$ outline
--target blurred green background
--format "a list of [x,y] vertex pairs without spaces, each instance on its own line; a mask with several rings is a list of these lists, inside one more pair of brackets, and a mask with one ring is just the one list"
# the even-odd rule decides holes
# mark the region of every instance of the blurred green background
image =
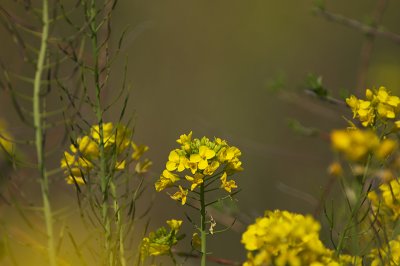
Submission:
[[[351,116],[350,111],[345,108],[324,103],[304,93],[304,81],[309,72],[323,76],[324,83],[337,98],[342,90],[355,91],[361,48],[366,36],[355,30],[313,15],[312,10],[313,1],[286,0],[276,1],[261,0],[177,1],[155,1],[120,1],[114,15],[112,26],[114,42],[129,27],[122,53],[115,63],[108,94],[109,99],[121,84],[123,64],[128,56],[128,76],[133,88],[127,112],[136,118],[135,140],[150,146],[148,155],[154,162],[148,183],[150,194],[154,193],[152,183],[162,172],[170,150],[177,146],[175,140],[182,134],[192,130],[195,136],[221,137],[241,149],[244,171],[235,178],[242,191],[237,197],[244,224],[263,214],[264,210],[281,209],[304,213],[313,213],[323,187],[328,181],[327,166],[333,158],[328,141],[301,136],[288,127],[288,119],[295,119],[310,127],[318,128],[327,133],[332,129],[345,126],[342,115]],[[396,93],[400,92],[400,48],[389,40],[378,37],[375,42],[367,77],[367,87],[384,85]],[[239,232],[229,232],[209,238],[209,249],[214,255],[239,261],[245,258]],[[378,1],[364,0],[327,1],[327,9],[361,21],[368,21]],[[184,218],[181,207],[164,193],[159,193],[151,213],[151,228],[161,226],[167,218]],[[75,191],[64,182],[62,175],[53,178],[52,197],[58,200],[57,208],[66,203],[74,204]],[[382,27],[400,33],[399,0],[389,2],[382,21]],[[6,93],[2,93],[0,109],[15,135],[23,135]],[[1,54],[6,63],[15,64],[20,60],[18,53],[9,53],[13,46],[9,35],[1,28]],[[21,189],[34,197],[38,188],[36,182],[25,182]],[[269,89],[278,77],[284,80],[282,91],[274,92]],[[118,105],[107,116],[108,120],[116,120],[119,114]],[[14,215],[12,210],[6,208],[1,217]],[[187,232],[190,236],[190,226],[186,225]]]

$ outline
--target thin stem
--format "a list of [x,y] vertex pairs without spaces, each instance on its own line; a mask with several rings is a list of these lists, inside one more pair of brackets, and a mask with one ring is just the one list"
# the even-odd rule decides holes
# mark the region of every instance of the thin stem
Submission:
[[347,235],[347,233],[351,228],[351,223],[355,220],[353,219],[357,216],[358,212],[364,203],[365,199],[363,194],[364,186],[369,169],[369,168],[371,161],[371,155],[369,155],[364,169],[364,173],[361,182],[360,187],[360,191],[353,209],[351,210],[351,214],[341,235],[335,252],[335,256],[339,256],[344,247],[344,241]]
[[114,182],[110,182],[111,189],[113,198],[114,198],[114,214],[116,218],[116,230],[118,234],[119,246],[119,257],[120,265],[122,266],[126,266],[125,252],[124,237],[124,227],[122,222],[121,211],[120,207],[116,198],[117,198],[117,191]]
[[108,205],[109,191],[108,189],[109,183],[107,171],[107,166],[105,150],[105,146],[103,124],[103,112],[101,106],[101,86],[100,81],[99,58],[99,51],[97,31],[96,20],[97,9],[94,0],[92,0],[90,11],[90,21],[91,37],[93,53],[94,65],[94,81],[96,92],[96,103],[95,108],[98,127],[99,141],[100,172],[101,187],[101,191],[103,196],[102,201],[102,224],[104,228],[105,232],[104,241],[104,245],[106,256],[106,261],[108,258],[109,265],[113,264],[112,260],[111,247],[111,229],[110,220],[108,214]]
[[201,254],[202,252],[201,261],[201,266],[205,266],[206,264],[206,234],[207,236],[206,227],[206,212],[205,207],[206,209],[205,202],[205,197],[204,184],[203,182],[200,186],[200,201],[201,209],[200,207],[201,220],[201,224],[200,222],[201,228],[200,227],[201,233]]
[[42,82],[42,76],[44,68],[45,59],[47,52],[47,48],[49,32],[49,13],[48,0],[43,0],[42,5],[42,21],[43,25],[42,28],[41,41],[34,80],[33,97],[33,113],[35,133],[35,139],[37,158],[38,165],[37,166],[40,173],[40,182],[42,194],[44,216],[46,225],[48,256],[49,262],[51,266],[57,266],[56,257],[56,252],[54,240],[52,214],[49,196],[49,191],[48,176],[45,167],[44,144],[44,140],[43,138],[45,129],[42,124],[41,103],[41,97],[40,97]]

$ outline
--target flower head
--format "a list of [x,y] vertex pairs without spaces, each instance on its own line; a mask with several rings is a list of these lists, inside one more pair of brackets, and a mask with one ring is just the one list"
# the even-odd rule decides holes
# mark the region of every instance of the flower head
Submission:
[[[146,158],[143,162],[139,161],[144,152],[148,150],[148,147],[144,145],[137,145],[131,140],[132,132],[122,124],[105,123],[100,126],[103,128],[102,139],[100,135],[100,129],[99,125],[93,125],[90,129],[90,134],[78,137],[74,143],[70,145],[70,151],[65,151],[60,163],[66,177],[67,184],[83,184],[91,172],[95,177],[97,169],[96,166],[100,164],[100,152],[101,146],[107,167],[111,171],[120,171],[126,169],[131,161],[134,160],[137,161],[135,169],[137,173],[145,173],[151,165],[151,161]],[[130,152],[132,152],[132,159],[128,160]]]
[[[172,186],[176,182],[180,180],[186,180],[189,184],[186,185],[180,184],[180,190],[171,196],[172,198],[184,201],[186,195],[190,192],[201,186],[207,182],[213,182],[219,178],[222,184],[220,188],[228,192],[237,187],[235,180],[227,180],[226,177],[243,170],[240,158],[242,152],[236,147],[228,145],[227,141],[217,138],[213,141],[206,137],[200,139],[192,137],[192,132],[181,135],[177,141],[182,147],[170,151],[163,175],[156,181],[155,186],[157,191],[161,191],[168,187]],[[181,175],[183,171],[188,171],[188,174]],[[222,173],[226,173],[224,177]]]
[[162,255],[169,254],[172,247],[177,244],[182,237],[177,235],[182,224],[181,220],[172,219],[166,222],[170,229],[168,230],[164,227],[158,228],[155,232],[151,232],[148,237],[143,238],[140,250],[142,261],[149,256],[158,256]]
[[242,242],[248,252],[247,259],[244,265],[248,266],[265,265],[333,265],[337,266],[342,265],[354,265],[350,263],[339,264],[333,257],[333,252],[325,247],[319,238],[320,224],[310,216],[305,216],[285,211],[267,211],[263,217],[256,219],[255,223],[249,226],[242,236]]
[[358,118],[364,127],[373,126],[377,122],[377,118],[384,120],[390,120],[395,119],[398,114],[400,110],[400,98],[396,96],[392,96],[389,90],[385,87],[381,87],[377,90],[366,89],[366,100],[359,99],[353,95],[346,99],[346,102],[352,110],[353,114],[353,118]]

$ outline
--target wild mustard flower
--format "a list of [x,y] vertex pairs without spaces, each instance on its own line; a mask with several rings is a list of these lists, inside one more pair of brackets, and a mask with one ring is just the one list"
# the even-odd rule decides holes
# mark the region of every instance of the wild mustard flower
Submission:
[[149,147],[145,145],[138,145],[134,142],[132,140],[131,144],[133,149],[132,158],[134,160],[140,160],[140,159],[145,152],[149,149]]
[[[138,145],[131,140],[132,132],[122,124],[114,125],[112,122],[103,124],[104,138],[104,146],[106,158],[107,168],[111,170],[120,171],[126,168],[130,162],[128,154],[132,152],[131,157],[133,161],[137,161],[135,169],[137,173],[145,173],[152,164],[150,160],[139,161],[144,153],[149,149],[144,145]],[[64,156],[61,161],[61,167],[67,176],[66,180],[68,184],[82,184],[86,183],[85,178],[89,177],[91,172],[95,170],[100,159],[100,146],[99,126],[95,125],[90,128],[90,134],[77,138],[76,143],[70,145],[70,151],[65,151]]]
[[389,241],[390,242],[383,247],[378,249],[372,249],[368,257],[372,260],[371,265],[372,266],[395,266],[400,265],[400,236],[398,236],[394,239]]
[[228,173],[224,172],[220,179],[221,179],[221,188],[225,189],[227,192],[231,193],[232,189],[238,188],[234,180],[231,180],[227,181],[227,174]]
[[171,255],[171,248],[178,243],[179,240],[183,238],[183,235],[178,235],[178,233],[182,224],[181,220],[172,219],[172,220],[165,221],[169,227],[169,231],[164,227],[158,228],[155,232],[151,232],[148,237],[143,238],[140,251],[142,260],[143,261],[150,256]]
[[[205,137],[201,139],[192,139],[193,132],[190,133],[181,135],[177,142],[181,145],[180,149],[174,149],[169,154],[165,169],[160,177],[155,184],[155,189],[159,192],[168,187],[172,187],[176,182],[182,179],[189,182],[189,186],[179,186],[179,191],[170,197],[174,199],[182,202],[189,190],[193,191],[196,189],[208,179],[212,178],[216,171],[221,167],[220,178],[221,183],[220,188],[230,193],[238,187],[233,179],[228,181],[226,177],[243,170],[241,162],[239,158],[241,154],[240,150],[236,147],[228,145],[227,141],[216,138],[212,141]],[[178,174],[186,170],[191,173],[182,178]]]
[[163,190],[168,187],[170,187],[176,182],[180,180],[179,176],[170,172],[171,171],[165,170],[164,170],[158,181],[155,184],[156,191],[159,192]]
[[391,221],[392,222],[396,222],[400,219],[400,179],[394,179],[389,182],[381,184],[377,192],[373,191],[369,192],[368,197],[371,202],[373,212],[379,217],[383,220],[387,222]]
[[198,185],[202,184],[204,180],[203,181],[204,175],[199,173],[195,173],[193,177],[191,176],[186,175],[185,178],[192,183],[190,190],[193,191]]
[[331,133],[331,137],[332,147],[336,150],[344,154],[344,155],[349,161],[356,162],[364,160],[368,154],[373,154],[379,159],[384,159],[388,156],[394,151],[397,146],[397,142],[391,139],[386,139],[381,142],[379,138],[373,131],[369,130],[350,129],[348,130],[335,130]]
[[373,126],[376,122],[378,118],[384,120],[391,120],[395,119],[398,114],[400,110],[400,98],[396,96],[391,95],[390,91],[384,87],[380,87],[378,90],[374,90],[366,89],[366,100],[359,99],[353,95],[346,99],[346,102],[353,111],[353,118],[358,118],[361,123],[364,127]]
[[258,218],[255,223],[248,226],[247,230],[243,233],[241,242],[244,244],[245,248],[248,252],[247,257],[247,261],[242,265],[246,266],[269,265],[285,266],[288,265],[329,265],[333,266],[346,265],[354,265],[350,263],[340,263],[333,258],[333,252],[325,247],[319,238],[320,224],[310,216],[306,216],[285,211],[275,210],[277,211],[266,211],[264,217]]
[[180,186],[179,187],[179,191],[175,192],[172,196],[171,194],[171,198],[175,200],[180,201],[182,205],[185,205],[187,198],[188,190],[184,189]]
[[340,163],[338,162],[334,162],[330,164],[327,170],[330,175],[338,177],[343,175],[343,169]]
[[[200,215],[200,222],[198,228],[201,238],[192,240],[192,245],[197,243],[200,247],[201,257],[201,266],[206,265],[206,255],[207,257],[206,241],[207,235],[216,233],[214,229],[216,224],[212,217],[207,214],[206,207],[218,201],[220,198],[212,200],[208,199],[209,192],[219,190],[230,193],[227,197],[232,197],[234,193],[232,190],[237,188],[236,182],[232,179],[227,181],[228,176],[231,176],[236,173],[243,170],[242,163],[239,158],[241,154],[240,150],[233,146],[229,146],[227,141],[215,137],[213,141],[206,137],[199,139],[193,137],[192,131],[188,134],[182,134],[176,142],[180,144],[180,148],[173,149],[169,154],[165,169],[160,177],[155,183],[155,189],[159,192],[169,187],[174,187],[179,189],[170,196],[173,200],[179,201],[182,206],[186,204],[188,198],[199,203],[199,208],[190,203],[192,207],[198,210]],[[208,230],[206,223],[211,224]],[[220,180],[220,185],[217,184]]]

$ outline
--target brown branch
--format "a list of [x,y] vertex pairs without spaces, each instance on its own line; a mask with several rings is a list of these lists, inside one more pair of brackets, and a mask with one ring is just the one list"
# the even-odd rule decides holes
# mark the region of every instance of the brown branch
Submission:
[[316,14],[321,16],[325,18],[330,21],[338,23],[360,31],[365,34],[379,36],[379,37],[383,37],[392,41],[395,43],[400,45],[400,34],[399,34],[381,29],[383,28],[378,28],[364,24],[357,20],[348,18],[338,14],[333,13],[324,9],[319,8],[316,10]]
[[[359,67],[357,76],[356,91],[360,96],[362,90],[364,90],[366,86],[366,82],[367,74],[370,63],[376,37],[376,35],[367,34],[364,41],[361,49]],[[378,28],[381,21],[387,5],[388,0],[378,0],[374,12],[372,19],[372,23],[375,28]]]

